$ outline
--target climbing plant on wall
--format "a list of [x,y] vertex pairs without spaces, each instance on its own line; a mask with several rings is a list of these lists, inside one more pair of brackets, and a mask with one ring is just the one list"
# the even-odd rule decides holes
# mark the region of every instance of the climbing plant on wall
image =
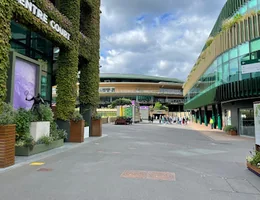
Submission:
[[60,54],[58,63],[59,67],[57,71],[57,106],[56,115],[58,119],[64,120],[68,120],[74,111],[75,110],[77,94],[77,81],[78,63],[79,37],[79,33],[80,13],[75,12],[75,10],[80,10],[80,0],[73,0],[75,1],[68,0],[64,0],[60,2],[61,7],[61,11],[69,18],[72,23],[73,28],[77,31],[78,36],[73,38],[74,46],[71,50],[67,49],[62,49]]
[[99,90],[98,92],[99,86],[99,54],[100,44],[99,46],[100,38],[100,0],[91,0],[91,4],[87,4],[82,0],[81,13],[81,19],[80,24],[82,33],[90,38],[91,42],[90,53],[90,57],[88,63],[86,60],[82,59],[80,67],[81,72],[80,77],[80,94],[79,99],[81,104],[87,105],[93,108],[97,107],[99,103]]
[[2,112],[3,102],[5,101],[7,89],[6,83],[7,81],[7,72],[9,65],[9,54],[10,46],[9,42],[11,35],[11,31],[10,26],[12,15],[12,4],[10,4],[9,0],[1,0],[0,3],[0,113]]

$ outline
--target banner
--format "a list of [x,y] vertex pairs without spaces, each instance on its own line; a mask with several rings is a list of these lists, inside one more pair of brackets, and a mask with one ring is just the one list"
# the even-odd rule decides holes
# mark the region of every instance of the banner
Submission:
[[260,102],[258,102],[254,104],[254,114],[255,116],[254,115],[255,129],[255,143],[258,145],[260,145]]

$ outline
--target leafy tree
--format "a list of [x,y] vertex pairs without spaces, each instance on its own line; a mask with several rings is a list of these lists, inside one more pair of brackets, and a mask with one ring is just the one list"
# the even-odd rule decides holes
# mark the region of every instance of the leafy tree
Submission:
[[131,100],[123,98],[118,99],[116,100],[111,103],[111,107],[114,108],[117,106],[127,105],[131,105],[132,104]]
[[163,106],[160,102],[156,102],[154,108],[154,110],[166,110],[167,112],[168,108],[168,107],[164,105]]

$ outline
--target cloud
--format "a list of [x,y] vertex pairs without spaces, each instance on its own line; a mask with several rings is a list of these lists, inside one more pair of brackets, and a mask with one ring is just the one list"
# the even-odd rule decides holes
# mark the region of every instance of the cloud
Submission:
[[166,0],[162,1],[156,0],[133,0],[129,1],[123,0],[104,0],[101,7],[102,12],[101,17],[101,55],[100,64],[102,65],[101,72],[119,73],[129,73],[164,76],[185,80],[200,53],[221,9],[226,0],[213,1],[209,0],[200,0],[196,1],[188,0]]

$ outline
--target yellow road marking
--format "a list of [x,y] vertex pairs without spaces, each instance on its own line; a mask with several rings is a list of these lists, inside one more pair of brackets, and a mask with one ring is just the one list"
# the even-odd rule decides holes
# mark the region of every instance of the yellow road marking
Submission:
[[33,162],[29,165],[32,166],[40,166],[46,164],[43,162]]

